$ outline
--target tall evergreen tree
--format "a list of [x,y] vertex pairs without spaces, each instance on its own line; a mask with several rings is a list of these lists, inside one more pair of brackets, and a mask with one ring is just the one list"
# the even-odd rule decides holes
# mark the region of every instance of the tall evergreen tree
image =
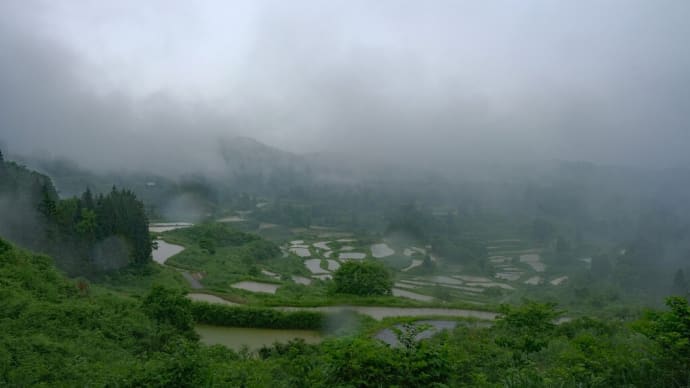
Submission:
[[87,188],[85,192],[83,194],[81,198],[82,206],[87,209],[92,210],[95,208],[95,204],[92,192],[91,192],[90,188]]

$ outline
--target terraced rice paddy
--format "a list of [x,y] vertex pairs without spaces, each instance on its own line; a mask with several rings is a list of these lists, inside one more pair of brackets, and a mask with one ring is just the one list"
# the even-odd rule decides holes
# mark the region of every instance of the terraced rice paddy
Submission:
[[170,223],[153,223],[149,225],[149,231],[156,233],[161,233],[177,229],[190,227],[194,224],[185,222],[174,222]]
[[376,258],[382,258],[390,256],[394,254],[395,254],[395,250],[391,249],[386,243],[378,243],[380,244],[375,244],[371,245],[371,248],[372,256]]
[[242,281],[237,283],[232,284],[231,287],[245,290],[253,292],[258,292],[274,294],[279,287],[279,285],[275,284],[267,283],[263,283],[252,281]]
[[466,286],[475,287],[482,287],[487,288],[496,287],[501,288],[507,290],[514,290],[515,288],[507,284],[494,282],[469,282],[465,283]]
[[279,279],[280,277],[279,275],[273,272],[266,270],[261,270],[261,273],[266,276],[276,279]]
[[238,305],[238,304],[226,300],[214,295],[201,293],[191,293],[187,294],[187,298],[196,301],[203,302],[220,304],[229,305]]
[[339,269],[340,267],[340,263],[339,263],[335,260],[329,259],[328,261],[327,259],[328,265],[328,270],[331,271],[335,271]]
[[164,264],[169,258],[183,251],[184,247],[182,246],[168,243],[162,240],[154,240],[157,244],[158,248],[152,251],[152,257],[154,261],[160,264]]
[[430,308],[419,307],[415,308],[407,307],[392,307],[370,306],[322,306],[318,307],[280,307],[279,309],[285,311],[297,311],[301,310],[310,311],[318,311],[328,313],[334,313],[346,311],[352,311],[369,316],[377,320],[393,317],[413,317],[418,316],[422,317],[435,316],[464,317],[485,320],[494,320],[498,315],[497,313],[485,311],[460,309]]
[[224,345],[239,352],[245,345],[251,350],[257,350],[264,346],[270,346],[275,342],[286,342],[296,339],[301,339],[308,343],[317,343],[321,341],[321,336],[317,331],[301,330],[267,329],[228,327],[205,325],[200,324],[195,326],[195,330],[199,334],[201,342],[208,345]]
[[360,260],[365,258],[367,254],[355,252],[343,252],[339,254],[339,259],[344,260],[353,259]]
[[467,282],[491,282],[491,280],[485,277],[472,276],[466,275],[454,275],[453,277],[461,280]]
[[393,288],[392,291],[393,295],[397,297],[402,297],[419,301],[428,302],[430,302],[434,300],[434,298],[430,296],[420,294],[405,290],[396,288]]
[[329,242],[327,241],[323,241],[321,242],[317,242],[312,245],[315,247],[321,249],[325,251],[330,251],[330,247],[328,245]]
[[410,265],[402,270],[402,271],[406,272],[412,269],[421,265],[422,265],[423,261],[419,259],[413,259]]
[[310,260],[305,260],[304,263],[308,270],[313,274],[322,274],[329,273],[329,271],[322,268],[321,267],[321,259],[308,259]]
[[295,254],[300,257],[311,257],[311,253],[307,247],[298,246],[294,246],[289,248],[289,251]]
[[240,216],[230,216],[219,219],[218,218],[218,222],[225,223],[242,222],[246,221],[246,219]]
[[545,272],[545,265],[541,262],[539,254],[524,254],[520,256],[520,262],[525,263],[530,266],[531,266],[534,271],[539,272]]
[[311,279],[305,277],[294,275],[292,275],[292,279],[295,283],[305,285],[307,286],[311,284]]
[[433,276],[429,278],[432,282],[441,284],[460,285],[464,283],[460,280],[456,279],[446,276]]
[[520,279],[523,274],[524,273],[518,272],[499,272],[494,275],[498,279],[510,281],[516,281]]

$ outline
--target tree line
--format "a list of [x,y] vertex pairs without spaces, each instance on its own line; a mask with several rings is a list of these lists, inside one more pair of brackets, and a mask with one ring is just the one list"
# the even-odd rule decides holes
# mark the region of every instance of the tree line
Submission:
[[48,253],[55,257],[57,265],[71,275],[91,275],[106,270],[116,269],[129,265],[140,265],[148,262],[151,255],[151,242],[148,230],[148,221],[143,203],[131,191],[114,187],[106,194],[94,195],[88,188],[81,196],[61,199],[50,178],[16,163],[5,161],[0,152],[0,210],[3,216],[0,220],[0,235],[28,248]]

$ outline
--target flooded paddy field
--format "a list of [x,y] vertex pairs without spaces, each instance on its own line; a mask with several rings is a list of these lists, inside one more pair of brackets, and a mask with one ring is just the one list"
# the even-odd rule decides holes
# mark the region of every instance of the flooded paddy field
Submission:
[[242,281],[237,283],[232,284],[231,287],[245,290],[253,292],[258,292],[274,294],[280,286],[277,284],[256,282],[254,281]]
[[286,342],[296,339],[301,339],[308,343],[314,344],[320,342],[323,337],[319,332],[308,330],[297,330],[275,329],[227,327],[197,324],[194,330],[199,334],[201,342],[208,345],[223,345],[234,350],[240,350],[245,346],[254,351],[259,349],[264,346],[270,346],[276,342]]

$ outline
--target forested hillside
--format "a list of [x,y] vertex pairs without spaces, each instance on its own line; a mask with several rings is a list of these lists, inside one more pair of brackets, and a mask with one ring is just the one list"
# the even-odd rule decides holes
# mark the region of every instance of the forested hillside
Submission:
[[59,198],[51,179],[16,163],[6,161],[0,157],[0,235],[28,248],[48,253],[55,257],[57,265],[71,275],[88,275],[129,265],[147,263],[151,254],[151,244],[148,232],[148,222],[143,205],[131,191],[113,188],[109,193],[94,196],[88,188],[81,196],[63,199]]

